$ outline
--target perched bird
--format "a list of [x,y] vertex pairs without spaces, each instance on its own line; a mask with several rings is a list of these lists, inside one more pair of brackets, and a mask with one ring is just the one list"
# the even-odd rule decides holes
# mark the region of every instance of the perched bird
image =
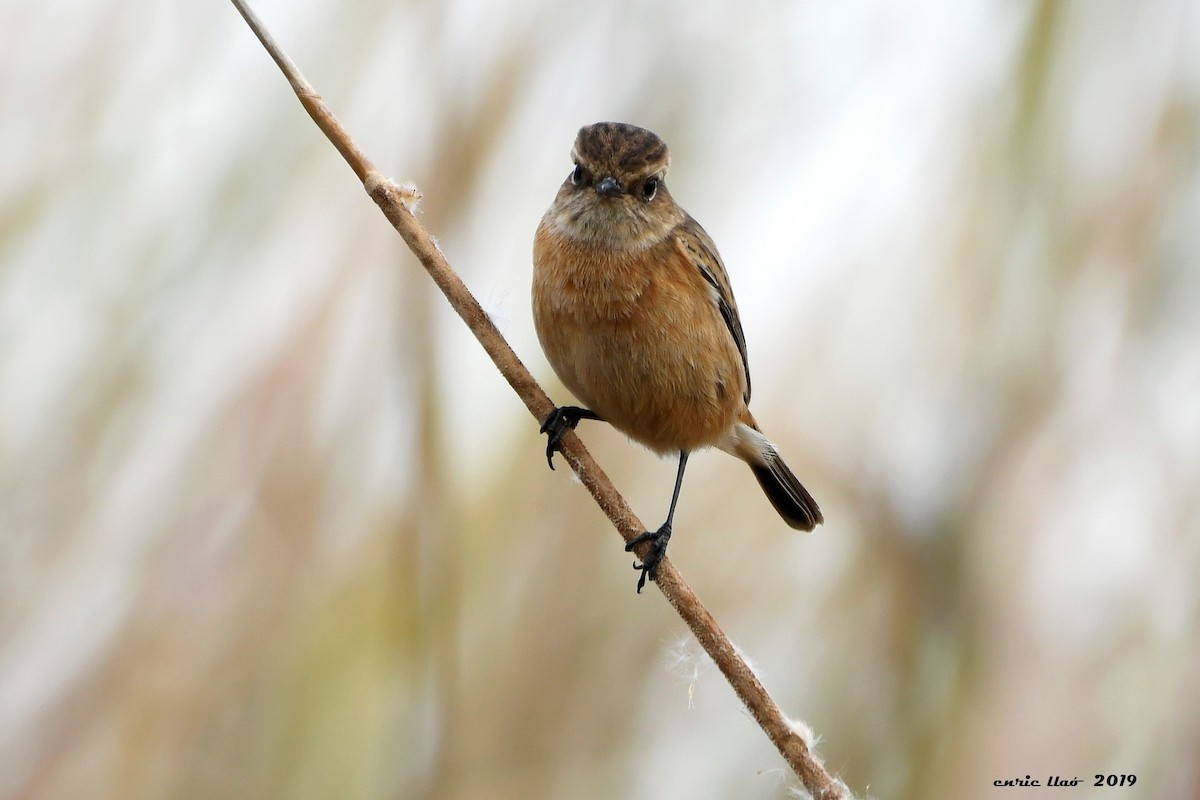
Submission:
[[659,454],[679,453],[678,469],[669,511],[663,526],[628,541],[627,552],[644,542],[651,543],[638,568],[638,593],[664,557],[689,453],[712,445],[747,462],[771,503],[790,527],[809,531],[824,520],[817,504],[763,435],[748,408],[751,389],[744,334],[726,271],[711,237],[672,198],[664,181],[670,161],[667,145],[654,132],[628,124],[603,122],[581,128],[572,151],[574,166],[539,225],[534,242],[532,302],[536,330],[545,355],[563,383],[584,405],[557,407],[541,425],[548,437],[546,453],[549,464],[566,431],[583,419],[602,420]]

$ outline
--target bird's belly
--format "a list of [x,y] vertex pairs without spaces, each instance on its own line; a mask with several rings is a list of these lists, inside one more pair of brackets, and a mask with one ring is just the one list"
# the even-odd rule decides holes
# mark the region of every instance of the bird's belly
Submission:
[[736,347],[721,323],[706,319],[704,324],[668,314],[659,314],[649,323],[635,325],[621,316],[607,318],[573,309],[538,320],[538,330],[546,355],[565,386],[584,404],[633,439],[660,453],[690,451],[719,442],[734,424],[743,404],[744,374]]

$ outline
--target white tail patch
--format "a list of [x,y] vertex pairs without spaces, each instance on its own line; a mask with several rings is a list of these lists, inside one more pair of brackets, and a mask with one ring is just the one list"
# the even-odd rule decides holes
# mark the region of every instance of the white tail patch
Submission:
[[730,431],[717,445],[719,449],[751,464],[766,467],[778,458],[776,451],[773,445],[761,432],[742,422],[737,422]]

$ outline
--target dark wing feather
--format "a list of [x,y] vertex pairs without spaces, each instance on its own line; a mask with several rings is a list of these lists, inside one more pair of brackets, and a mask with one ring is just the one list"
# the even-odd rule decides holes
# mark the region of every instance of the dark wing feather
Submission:
[[698,270],[703,278],[714,290],[718,309],[740,353],[746,380],[745,401],[749,403],[751,391],[750,375],[745,338],[728,277],[714,242],[699,224],[689,216],[676,230],[676,243],[680,250]]

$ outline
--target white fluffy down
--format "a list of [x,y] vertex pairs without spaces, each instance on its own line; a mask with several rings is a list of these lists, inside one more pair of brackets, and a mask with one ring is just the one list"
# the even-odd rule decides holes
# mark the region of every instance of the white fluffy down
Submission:
[[723,440],[717,444],[718,448],[749,463],[761,466],[769,466],[771,462],[777,458],[776,450],[770,441],[760,432],[744,423],[737,422]]

